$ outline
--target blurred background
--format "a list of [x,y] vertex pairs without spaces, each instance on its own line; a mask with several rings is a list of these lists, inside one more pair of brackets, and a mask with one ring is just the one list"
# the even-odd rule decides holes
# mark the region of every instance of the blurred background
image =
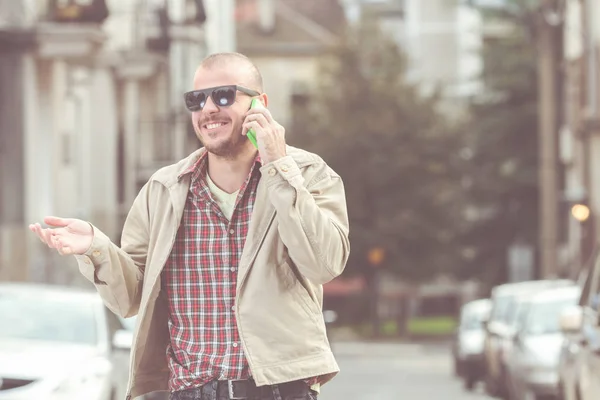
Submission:
[[[513,344],[515,334],[505,334],[510,321],[518,321],[516,303],[531,311],[536,301],[512,296],[512,306],[499,305],[493,291],[517,282],[542,283],[540,291],[559,290],[554,300],[565,297],[562,285],[579,289],[574,303],[596,312],[596,246],[600,223],[600,7],[595,0],[0,0],[0,280],[8,287],[19,282],[51,289],[91,290],[72,259],[54,255],[26,227],[49,214],[90,220],[118,243],[122,224],[137,192],[155,170],[185,157],[199,146],[182,99],[202,58],[213,52],[238,51],[254,60],[263,73],[272,114],[286,129],[287,143],[318,153],[344,178],[351,226],[351,258],[343,275],[324,286],[324,306],[332,340],[349,374],[322,395],[326,399],[400,399],[404,389],[411,398],[484,398],[484,394],[530,400],[537,395],[528,389],[499,390],[508,380],[492,376],[495,367],[483,367],[486,386],[474,394],[463,391],[451,368],[464,378],[457,345],[463,325],[475,327],[487,338],[500,335]],[[559,332],[580,332],[584,315],[571,309]],[[598,398],[600,391],[591,393],[589,367],[575,399]],[[475,300],[486,300],[473,322],[464,315]],[[365,378],[381,372],[381,384],[363,386]],[[497,330],[492,322],[497,317],[507,325]],[[600,358],[594,373],[600,387]],[[480,378],[464,380],[471,389]],[[598,329],[598,320],[591,320],[590,330]],[[508,350],[501,358],[509,366]],[[558,314],[549,318],[558,324]]]

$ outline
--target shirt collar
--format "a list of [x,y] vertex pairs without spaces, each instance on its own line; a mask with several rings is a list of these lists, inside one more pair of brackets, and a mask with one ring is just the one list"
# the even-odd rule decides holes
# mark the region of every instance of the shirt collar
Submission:
[[[196,162],[188,168],[179,174],[177,178],[179,181],[183,176],[197,172],[202,172],[206,165],[208,152],[204,151],[200,156]],[[262,163],[259,152],[257,151],[255,156],[254,165],[259,167],[262,166]],[[197,176],[203,174],[194,174]]]

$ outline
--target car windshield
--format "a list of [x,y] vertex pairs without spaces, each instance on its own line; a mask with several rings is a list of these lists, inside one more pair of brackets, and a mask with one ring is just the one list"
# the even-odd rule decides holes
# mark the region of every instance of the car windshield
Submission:
[[521,305],[518,300],[517,296],[513,296],[507,300],[506,307],[506,311],[504,315],[504,321],[507,326],[514,326],[516,323],[519,316],[519,310],[521,309]]
[[490,320],[497,321],[506,321],[507,318],[510,311],[511,306],[512,302],[512,296],[506,295],[496,297],[493,301],[493,308]]
[[461,315],[460,328],[466,330],[483,329],[483,321],[485,317],[489,312],[489,308],[484,306],[480,307],[469,307],[465,308]]
[[461,323],[460,325],[462,329],[469,330],[482,329],[482,315],[479,313],[465,313],[462,317]]
[[54,296],[27,291],[27,293],[7,292],[0,292],[0,340],[9,339],[17,339],[75,343],[94,345],[97,341],[97,326],[94,305],[88,301],[82,301],[80,296],[71,297],[64,295]]
[[559,317],[560,313],[564,307],[576,304],[577,298],[571,299],[561,299],[548,302],[538,303],[532,303],[529,308],[527,320],[524,328],[525,332],[531,335],[538,335],[556,333],[560,332]]

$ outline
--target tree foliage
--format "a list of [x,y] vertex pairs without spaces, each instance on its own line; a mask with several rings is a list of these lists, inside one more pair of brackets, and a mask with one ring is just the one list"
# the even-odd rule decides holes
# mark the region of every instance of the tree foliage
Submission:
[[438,110],[439,98],[437,94],[425,96],[417,86],[406,81],[407,59],[397,45],[383,36],[373,21],[367,20],[361,26],[345,35],[344,40],[321,59],[318,81],[306,101],[296,101],[289,143],[320,154],[344,180],[350,220],[351,258],[347,268],[348,274],[368,271],[367,255],[370,248],[379,247],[385,249],[386,256],[382,266],[412,280],[426,280],[441,271],[456,268],[457,248],[452,244],[459,231],[460,221],[458,151],[461,145],[460,133],[450,125]]
[[486,90],[472,102],[471,111],[472,118],[467,130],[473,154],[466,171],[471,183],[467,195],[477,218],[471,224],[462,245],[472,249],[471,263],[466,263],[461,272],[461,276],[479,276],[491,283],[503,282],[507,276],[507,250],[513,243],[518,242],[535,245],[537,239],[538,221],[538,163],[537,80],[535,50],[530,34],[532,28],[525,23],[527,17],[518,15],[519,8],[512,7],[509,12],[488,12],[487,17],[511,26],[512,30],[495,38],[487,38],[483,51],[484,69],[482,77]]

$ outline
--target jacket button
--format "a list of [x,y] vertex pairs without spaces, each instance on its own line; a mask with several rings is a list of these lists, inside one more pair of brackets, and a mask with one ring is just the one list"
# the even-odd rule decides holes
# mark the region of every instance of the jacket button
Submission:
[[268,172],[269,175],[271,176],[275,176],[277,172],[274,168],[271,168]]
[[289,168],[290,167],[286,164],[284,164],[280,167],[283,172],[288,172]]
[[92,255],[95,257],[101,256],[99,255],[101,254],[100,251],[96,250],[94,251],[93,251]]

